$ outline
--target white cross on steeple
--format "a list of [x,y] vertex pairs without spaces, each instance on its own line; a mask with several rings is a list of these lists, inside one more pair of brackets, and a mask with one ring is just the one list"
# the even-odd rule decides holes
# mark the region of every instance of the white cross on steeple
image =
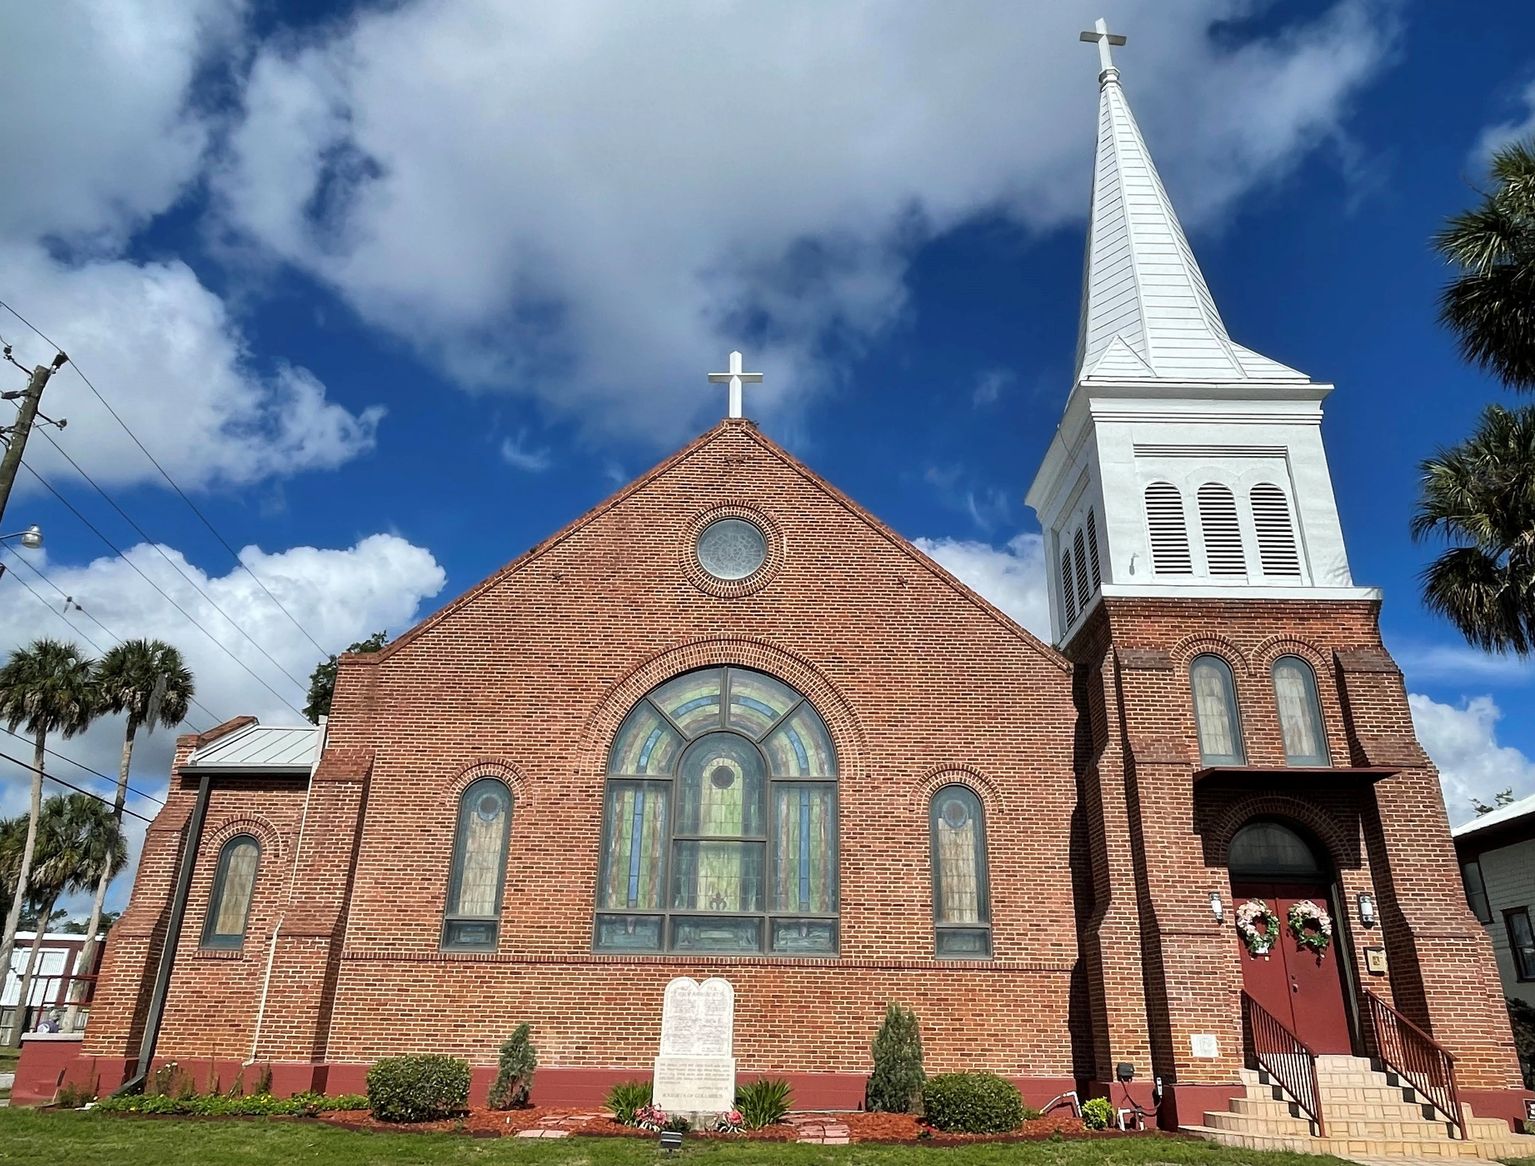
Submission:
[[1099,50],[1101,72],[1105,73],[1114,69],[1110,46],[1122,46],[1126,44],[1126,36],[1109,33],[1105,19],[1099,18],[1095,23],[1094,30],[1080,32],[1079,39],[1084,42],[1096,42]]
[[763,381],[763,373],[742,372],[742,354],[738,351],[731,351],[729,358],[729,371],[708,374],[708,380],[712,383],[729,383],[728,416],[732,418],[742,418],[743,383],[759,383]]

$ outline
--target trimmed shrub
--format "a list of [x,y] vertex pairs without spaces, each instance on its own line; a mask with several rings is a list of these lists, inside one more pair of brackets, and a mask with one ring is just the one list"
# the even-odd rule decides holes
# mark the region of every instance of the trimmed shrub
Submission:
[[868,1111],[915,1112],[920,1110],[923,1086],[926,1080],[919,1024],[913,1012],[895,1003],[888,1003],[885,1015],[872,1045],[873,1069],[866,1088],[865,1107]]
[[1025,1120],[1025,1107],[1017,1088],[991,1072],[940,1074],[929,1079],[923,1088],[922,1097],[927,1122],[937,1129],[947,1132],[980,1133],[1000,1133],[1016,1129]]
[[788,1113],[792,1099],[792,1090],[785,1079],[763,1079],[737,1087],[734,1107],[740,1112],[745,1128],[758,1129],[780,1123]]
[[605,1106],[614,1112],[616,1121],[621,1124],[631,1126],[636,1125],[636,1112],[652,1104],[653,1090],[652,1082],[648,1080],[632,1080],[619,1083],[613,1086],[605,1100]]
[[1084,1126],[1088,1129],[1105,1129],[1115,1118],[1115,1111],[1111,1102],[1107,1098],[1098,1097],[1090,1099],[1082,1104],[1081,1109]]
[[387,1122],[404,1123],[430,1121],[457,1115],[467,1112],[470,1068],[466,1060],[440,1055],[416,1055],[380,1059],[370,1070],[366,1079],[368,1103],[375,1118]]
[[525,1107],[529,1101],[536,1064],[536,1050],[530,1042],[530,1025],[525,1023],[518,1026],[511,1037],[501,1046],[498,1073],[489,1091],[488,1101],[490,1108],[500,1110]]
[[165,1114],[185,1116],[312,1116],[317,1113],[368,1108],[368,1098],[361,1095],[341,1095],[329,1097],[308,1091],[283,1099],[265,1093],[236,1097],[220,1095],[169,1096],[164,1094],[149,1094],[105,1097],[96,1102],[93,1109],[103,1112],[142,1114]]

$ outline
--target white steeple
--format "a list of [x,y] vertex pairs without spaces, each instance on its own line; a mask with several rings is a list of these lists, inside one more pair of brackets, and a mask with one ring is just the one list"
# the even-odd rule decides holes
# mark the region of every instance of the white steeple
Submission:
[[1352,586],[1320,433],[1321,401],[1332,388],[1232,341],[1129,107],[1108,47],[1126,43],[1101,21],[1080,39],[1097,43],[1101,59],[1099,119],[1074,386],[1061,424],[1026,500],[1041,516],[1052,575],[1052,619],[1056,642],[1065,644],[1103,595],[1308,598],[1374,595]]

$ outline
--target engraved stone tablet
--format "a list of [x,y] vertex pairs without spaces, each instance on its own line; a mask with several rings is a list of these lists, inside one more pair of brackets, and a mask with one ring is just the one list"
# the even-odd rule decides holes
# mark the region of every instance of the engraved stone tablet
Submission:
[[669,1112],[716,1113],[733,1107],[735,1090],[735,1063],[733,1057],[733,1027],[734,993],[731,983],[715,976],[700,983],[680,976],[669,983],[664,994],[660,1050],[654,1070],[654,1097],[656,1105]]

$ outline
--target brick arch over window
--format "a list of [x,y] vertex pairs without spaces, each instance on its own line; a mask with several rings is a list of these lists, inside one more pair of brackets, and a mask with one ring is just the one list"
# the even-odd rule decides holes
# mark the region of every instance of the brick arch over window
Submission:
[[217,824],[204,830],[200,850],[205,855],[211,853],[216,855],[229,840],[240,834],[247,834],[255,837],[261,848],[263,864],[269,859],[286,860],[289,853],[288,840],[269,820],[258,814],[245,813],[240,815],[221,819]]
[[968,786],[977,794],[988,817],[1006,812],[1007,804],[1004,795],[995,782],[978,768],[967,764],[945,764],[929,768],[911,788],[908,802],[913,811],[920,814],[926,814],[933,795],[945,785],[959,784]]
[[452,781],[445,787],[444,805],[451,809],[455,808],[466,789],[477,780],[484,777],[498,778],[510,789],[514,803],[520,806],[529,794],[529,782],[520,770],[511,762],[500,758],[483,758],[461,766]]
[[1169,654],[1176,666],[1185,671],[1197,656],[1209,654],[1222,657],[1232,669],[1235,677],[1240,683],[1253,673],[1249,656],[1233,641],[1224,637],[1207,633],[1194,633],[1182,639],[1171,647]]
[[1240,829],[1253,820],[1268,819],[1295,824],[1322,849],[1321,856],[1332,870],[1339,872],[1358,867],[1361,861],[1359,841],[1345,835],[1336,818],[1329,812],[1308,801],[1283,795],[1259,794],[1238,799],[1216,816],[1205,837],[1207,857],[1212,864],[1222,868],[1227,865],[1231,841]]

